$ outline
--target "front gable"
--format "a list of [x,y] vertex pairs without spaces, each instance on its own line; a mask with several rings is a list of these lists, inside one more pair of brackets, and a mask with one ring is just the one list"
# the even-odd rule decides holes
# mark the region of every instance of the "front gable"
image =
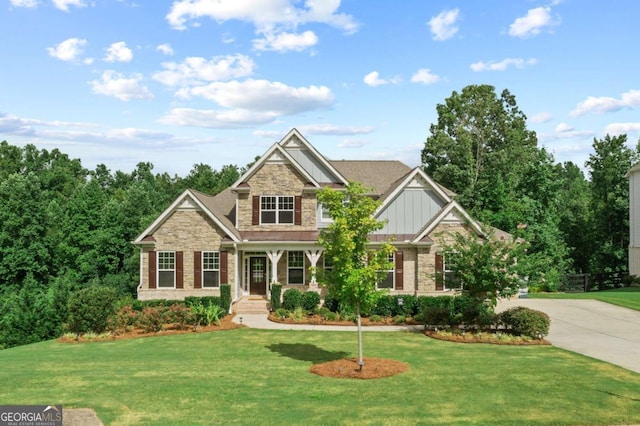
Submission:
[[423,241],[435,241],[439,238],[439,234],[446,228],[449,234],[464,230],[464,232],[473,232],[480,236],[484,235],[482,228],[477,222],[473,220],[465,210],[455,201],[451,201],[428,223],[416,235],[413,241],[417,243]]

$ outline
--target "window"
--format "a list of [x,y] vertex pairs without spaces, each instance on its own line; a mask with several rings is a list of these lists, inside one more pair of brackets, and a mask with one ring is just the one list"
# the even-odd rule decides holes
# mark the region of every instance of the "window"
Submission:
[[262,224],[294,224],[294,196],[261,196],[260,201],[260,219]]
[[220,283],[220,253],[216,251],[210,251],[208,252],[203,252],[202,255],[202,285],[204,288],[219,287]]
[[333,261],[329,258],[327,256],[323,256],[323,269],[326,271],[332,271],[333,269]]
[[395,258],[394,253],[390,253],[388,259],[391,264],[391,269],[386,271],[386,275],[383,281],[376,284],[376,287],[379,289],[385,288],[393,290],[394,288],[394,283],[395,267],[394,269],[395,262]]
[[160,251],[157,253],[158,286],[160,288],[175,288],[175,252]]
[[304,284],[304,253],[301,251],[288,251],[288,284]]
[[462,288],[462,283],[460,278],[458,272],[456,272],[457,268],[456,266],[459,253],[453,252],[445,252],[443,257],[444,289],[458,289]]
[[329,208],[323,204],[320,204],[320,218],[321,222],[332,222],[333,220],[331,216]]

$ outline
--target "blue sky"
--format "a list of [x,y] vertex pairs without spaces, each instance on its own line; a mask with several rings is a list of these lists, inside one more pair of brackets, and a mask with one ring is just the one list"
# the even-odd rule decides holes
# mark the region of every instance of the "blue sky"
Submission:
[[572,161],[582,167],[588,157],[594,137],[626,133],[632,147],[640,136],[640,62],[638,54],[640,3],[636,0],[599,1],[595,0],[532,1],[311,0],[0,0],[0,26],[4,35],[0,47],[0,139],[19,146],[31,143],[42,149],[59,149],[92,169],[101,162],[113,171],[131,172],[139,161],[153,162],[155,171],[185,176],[195,163],[206,163],[217,169],[226,164],[246,165],[295,126],[329,159],[397,159],[416,167],[430,124],[437,122],[436,105],[469,84],[492,84],[498,93],[505,88],[515,95],[520,108],[528,117],[528,128],[537,132],[539,143],[552,152],[557,162]]

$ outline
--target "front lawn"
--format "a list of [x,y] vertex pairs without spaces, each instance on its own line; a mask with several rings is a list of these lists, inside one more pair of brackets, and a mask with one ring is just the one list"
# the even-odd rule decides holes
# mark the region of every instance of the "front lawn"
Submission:
[[583,293],[530,293],[528,297],[535,298],[558,299],[592,299],[601,301],[636,310],[640,310],[640,287],[631,287],[627,288],[624,288]]
[[61,404],[67,408],[93,407],[105,425],[137,424],[343,424],[347,425],[380,424],[407,425],[420,424],[578,424],[603,425],[640,423],[640,375],[606,363],[548,346],[519,347],[443,342],[410,332],[364,333],[365,357],[394,359],[409,364],[409,371],[389,378],[370,380],[338,379],[322,377],[308,372],[311,365],[356,355],[356,332],[273,331],[242,328],[230,331],[199,333],[82,344],[50,341],[0,351],[0,404]]

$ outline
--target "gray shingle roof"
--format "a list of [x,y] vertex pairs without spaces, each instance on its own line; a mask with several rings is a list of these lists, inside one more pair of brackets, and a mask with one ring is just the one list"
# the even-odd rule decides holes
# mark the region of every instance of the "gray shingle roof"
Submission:
[[330,161],[331,165],[335,168],[348,180],[362,182],[367,188],[371,188],[373,194],[380,196],[386,192],[394,184],[412,170],[410,167],[399,161],[367,161],[342,160],[338,161]]

